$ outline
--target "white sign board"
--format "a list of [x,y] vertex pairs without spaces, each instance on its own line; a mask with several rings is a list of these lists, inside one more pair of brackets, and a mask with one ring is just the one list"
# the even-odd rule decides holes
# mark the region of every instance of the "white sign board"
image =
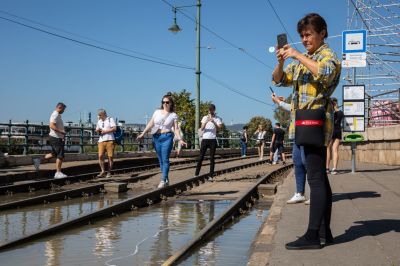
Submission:
[[344,120],[344,131],[347,132],[356,132],[356,131],[360,132],[364,132],[365,130],[365,122],[364,117],[345,117]]
[[367,33],[366,30],[351,30],[347,31],[343,31],[342,36],[342,53],[345,54],[351,53],[366,52],[366,37]]
[[366,67],[366,60],[343,60],[342,63],[342,67],[344,68],[361,67]]
[[343,111],[345,116],[364,116],[364,102],[344,102],[343,105]]
[[346,60],[366,60],[367,56],[366,57],[366,52],[361,52],[359,53],[351,53],[343,54],[343,59]]
[[343,87],[343,99],[344,101],[353,100],[364,100],[365,96],[365,89],[364,85],[346,85],[344,86]]

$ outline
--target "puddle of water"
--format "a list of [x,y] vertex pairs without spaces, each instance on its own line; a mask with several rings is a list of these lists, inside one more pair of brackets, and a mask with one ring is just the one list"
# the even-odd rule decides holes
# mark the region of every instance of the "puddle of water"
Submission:
[[112,265],[160,265],[179,248],[186,243],[211,220],[225,210],[231,202],[227,201],[203,202],[193,201],[167,201],[160,204],[132,211],[119,216],[97,222],[93,224],[65,231],[47,238],[40,239],[27,245],[4,251],[0,253],[0,261],[12,265],[24,265],[28,260],[30,265]]
[[0,204],[3,204],[19,200],[22,200],[28,198],[40,196],[48,194],[50,191],[51,190],[46,190],[42,189],[44,190],[40,190],[29,192],[19,193],[15,193],[8,195],[0,195]]
[[240,220],[236,220],[236,222],[222,232],[212,240],[206,244],[203,245],[189,257],[179,264],[181,265],[246,265],[250,255],[250,249],[252,242],[256,235],[260,227],[268,215],[269,211],[269,207],[264,204],[256,204],[252,210],[247,214],[240,217]]
[[13,239],[21,237],[46,228],[51,225],[69,220],[90,212],[97,210],[126,199],[129,196],[125,193],[120,194],[108,193],[106,194],[98,194],[84,198],[75,198],[64,201],[58,201],[54,203],[30,206],[17,209],[1,211],[0,214],[0,225],[4,225],[0,229],[0,243],[3,243]]

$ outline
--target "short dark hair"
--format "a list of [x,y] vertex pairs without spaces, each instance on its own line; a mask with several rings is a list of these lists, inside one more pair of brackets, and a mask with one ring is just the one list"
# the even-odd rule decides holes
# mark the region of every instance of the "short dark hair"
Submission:
[[275,123],[276,126],[280,127],[281,126],[280,123]]
[[65,109],[67,106],[62,102],[58,102],[56,106],[57,107],[61,106],[62,107]]
[[333,97],[331,99],[332,102],[338,103],[338,102],[337,98]]
[[211,110],[216,110],[216,106],[214,104],[210,104],[208,109]]
[[297,25],[297,30],[299,34],[308,26],[311,25],[316,32],[321,33],[324,29],[326,33],[324,37],[325,40],[328,36],[328,33],[327,26],[326,22],[323,17],[316,13],[310,13],[301,19],[300,19]]
[[244,127],[242,128],[247,130],[248,128],[248,126],[242,126]]

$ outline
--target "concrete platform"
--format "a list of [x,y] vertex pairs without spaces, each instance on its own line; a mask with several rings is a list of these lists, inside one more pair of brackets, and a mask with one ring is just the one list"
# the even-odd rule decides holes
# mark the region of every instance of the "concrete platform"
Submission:
[[[254,242],[253,250],[248,265],[372,265],[400,265],[400,167],[369,164],[357,164],[358,172],[354,174],[350,173],[350,162],[344,161],[339,163],[339,175],[329,175],[333,193],[332,230],[334,237],[335,244],[319,250],[300,251],[286,250],[284,244],[294,240],[299,236],[303,235],[307,228],[309,209],[309,205],[302,204],[286,204],[287,200],[293,195],[295,188],[295,181],[292,173],[279,187],[268,218],[264,224]],[[308,184],[305,191],[309,192]]]

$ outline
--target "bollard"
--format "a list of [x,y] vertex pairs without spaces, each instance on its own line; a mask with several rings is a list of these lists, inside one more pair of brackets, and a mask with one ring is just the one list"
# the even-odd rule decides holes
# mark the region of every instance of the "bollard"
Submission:
[[352,164],[352,169],[351,173],[354,174],[356,170],[356,146],[357,142],[363,141],[364,139],[362,135],[361,134],[351,133],[353,134],[349,134],[344,137],[344,142],[350,142],[351,144],[351,152],[352,156],[351,160]]

